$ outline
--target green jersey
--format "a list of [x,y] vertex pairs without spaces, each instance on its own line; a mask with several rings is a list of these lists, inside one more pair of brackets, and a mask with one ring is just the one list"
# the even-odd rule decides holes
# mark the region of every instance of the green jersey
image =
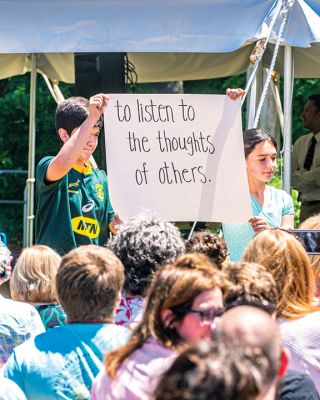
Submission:
[[108,240],[108,227],[114,214],[110,201],[106,173],[102,170],[95,169],[88,165],[81,167],[76,165],[60,180],[46,184],[45,177],[47,169],[53,157],[49,156],[40,160],[36,172],[36,243],[46,245],[52,248],[62,255],[76,247],[89,244],[102,245]]

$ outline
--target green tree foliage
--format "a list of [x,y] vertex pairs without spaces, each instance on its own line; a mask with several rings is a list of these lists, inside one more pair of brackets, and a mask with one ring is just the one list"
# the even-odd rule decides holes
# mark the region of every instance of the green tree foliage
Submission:
[[[29,119],[30,81],[30,74],[0,80],[0,170],[28,170],[28,141]],[[38,75],[37,82],[36,119],[36,163],[46,154],[55,154],[59,148],[59,142],[55,133],[54,122],[54,116],[56,105],[43,79]],[[0,204],[0,230],[6,233],[10,242],[21,245],[22,241],[22,232],[23,208],[22,204]],[[23,196],[27,175],[13,174],[0,174],[0,200],[23,200]],[[72,95],[73,85],[60,85],[65,97]]]

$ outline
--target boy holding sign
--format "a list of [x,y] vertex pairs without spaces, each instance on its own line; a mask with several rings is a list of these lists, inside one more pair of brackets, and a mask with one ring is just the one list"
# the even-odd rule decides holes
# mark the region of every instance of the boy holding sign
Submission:
[[106,174],[104,170],[93,169],[88,160],[97,147],[103,109],[110,99],[104,94],[97,94],[88,100],[82,97],[72,97],[59,104],[56,111],[56,127],[58,135],[63,144],[58,154],[54,157],[48,156],[39,161],[36,172],[36,200],[37,204],[36,221],[36,243],[48,245],[62,255],[74,248],[82,245],[91,244],[102,245],[107,241],[109,228],[113,232],[116,221],[110,201]]

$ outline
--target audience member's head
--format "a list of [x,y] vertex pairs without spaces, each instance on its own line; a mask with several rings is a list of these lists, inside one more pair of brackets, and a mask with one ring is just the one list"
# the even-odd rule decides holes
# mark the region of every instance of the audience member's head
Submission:
[[32,303],[55,303],[57,299],[55,287],[55,279],[61,258],[55,251],[48,247],[43,245],[37,245],[29,248],[25,248],[22,252],[13,270],[10,283],[11,295],[13,299]]
[[278,300],[278,294],[275,281],[271,273],[262,265],[255,263],[244,262],[238,263],[229,262],[224,264],[222,271],[223,270],[230,282],[228,293],[224,300],[225,309],[228,310],[239,305],[249,305],[257,307],[267,312],[271,315],[275,313]]
[[82,246],[71,251],[63,257],[56,278],[57,294],[60,302],[68,317],[68,322],[103,322],[112,321],[115,308],[120,297],[120,293],[124,280],[124,269],[122,264],[118,257],[113,254],[110,250],[100,247],[92,245]]
[[123,290],[126,295],[143,297],[150,282],[153,274],[159,266],[172,262],[185,251],[185,246],[178,229],[171,223],[146,215],[141,215],[132,218],[120,225],[117,233],[108,246],[121,260],[125,268],[125,281]]
[[210,231],[200,231],[193,234],[191,238],[186,242],[186,251],[189,253],[200,253],[204,254],[212,260],[216,266],[220,269],[222,265],[226,259],[228,254],[226,244],[225,242],[219,235],[211,233]]
[[279,333],[275,322],[264,312],[256,308],[241,306],[227,312],[223,315],[214,333],[213,342],[203,342],[192,348],[188,349],[177,358],[161,380],[155,393],[156,400],[209,400],[221,399],[228,400],[275,399],[277,378],[284,375],[288,361],[287,353],[281,349]]
[[289,319],[297,319],[312,311],[318,310],[313,304],[315,289],[315,278],[308,255],[302,245],[291,233],[279,228],[265,230],[256,235],[250,242],[243,255],[243,260],[249,262],[255,262],[264,266],[267,270],[271,272],[277,285],[278,294],[277,315],[280,318]]
[[320,124],[320,94],[313,94],[308,97],[308,100],[305,105],[301,116],[302,118],[304,128],[305,128],[311,131],[315,134],[319,132]]
[[[311,217],[310,217],[301,224],[299,228],[301,229],[308,230],[320,230],[320,214],[318,214]],[[309,255],[310,261],[315,274],[316,280],[319,287],[320,285],[320,255]]]
[[206,256],[199,254],[190,254],[179,257],[174,263],[165,266],[156,273],[149,288],[141,322],[133,332],[128,344],[109,354],[106,360],[106,368],[110,377],[114,379],[117,370],[125,359],[137,349],[142,346],[147,339],[151,338],[155,339],[165,347],[174,350],[178,349],[187,342],[192,343],[204,338],[210,338],[215,317],[222,314],[223,308],[223,291],[227,284],[224,274],[215,268]]

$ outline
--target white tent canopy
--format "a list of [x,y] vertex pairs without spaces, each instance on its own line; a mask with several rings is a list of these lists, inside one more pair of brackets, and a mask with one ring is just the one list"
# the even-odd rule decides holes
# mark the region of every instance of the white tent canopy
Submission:
[[[264,59],[270,59],[273,45],[277,39],[282,19],[287,16],[281,42],[282,46],[276,68],[285,73],[284,112],[284,134],[291,139],[291,116],[292,60],[294,60],[294,74],[298,77],[320,77],[320,1],[316,0],[166,0],[157,3],[151,0],[49,0],[0,0],[0,79],[32,70],[31,89],[29,163],[29,194],[28,198],[29,244],[32,236],[34,164],[35,128],[35,74],[37,68],[53,79],[74,82],[74,52],[126,52],[137,73],[139,82],[165,81],[209,78],[236,74],[245,71],[249,65],[249,56],[256,40],[270,36],[269,45]],[[290,141],[286,142],[285,160],[290,167]],[[288,191],[290,179],[285,182]]]
[[[150,0],[53,0],[44,2],[40,0],[0,0],[0,79],[31,71],[30,54],[37,54],[37,68],[50,78],[74,83],[74,52],[127,52],[130,60],[135,66],[139,82],[147,82],[198,79],[226,76],[244,72],[249,66],[249,55],[256,40],[266,36],[272,19],[279,11],[284,0],[244,0],[240,2],[233,0],[164,0],[157,4]],[[296,77],[320,77],[320,0],[295,0],[290,10],[284,31],[282,45],[292,45]],[[274,42],[279,28],[280,18],[277,18],[269,41]],[[283,51],[281,51],[277,65],[279,71],[283,70]]]
[[[235,50],[250,41],[256,40],[263,32],[281,2],[273,0],[245,0],[238,2],[231,0],[164,0],[157,2],[146,0],[53,0],[44,2],[40,0],[1,0],[1,32],[0,53],[81,52],[204,52],[229,52]],[[316,0],[311,0],[311,4],[316,4]]]

